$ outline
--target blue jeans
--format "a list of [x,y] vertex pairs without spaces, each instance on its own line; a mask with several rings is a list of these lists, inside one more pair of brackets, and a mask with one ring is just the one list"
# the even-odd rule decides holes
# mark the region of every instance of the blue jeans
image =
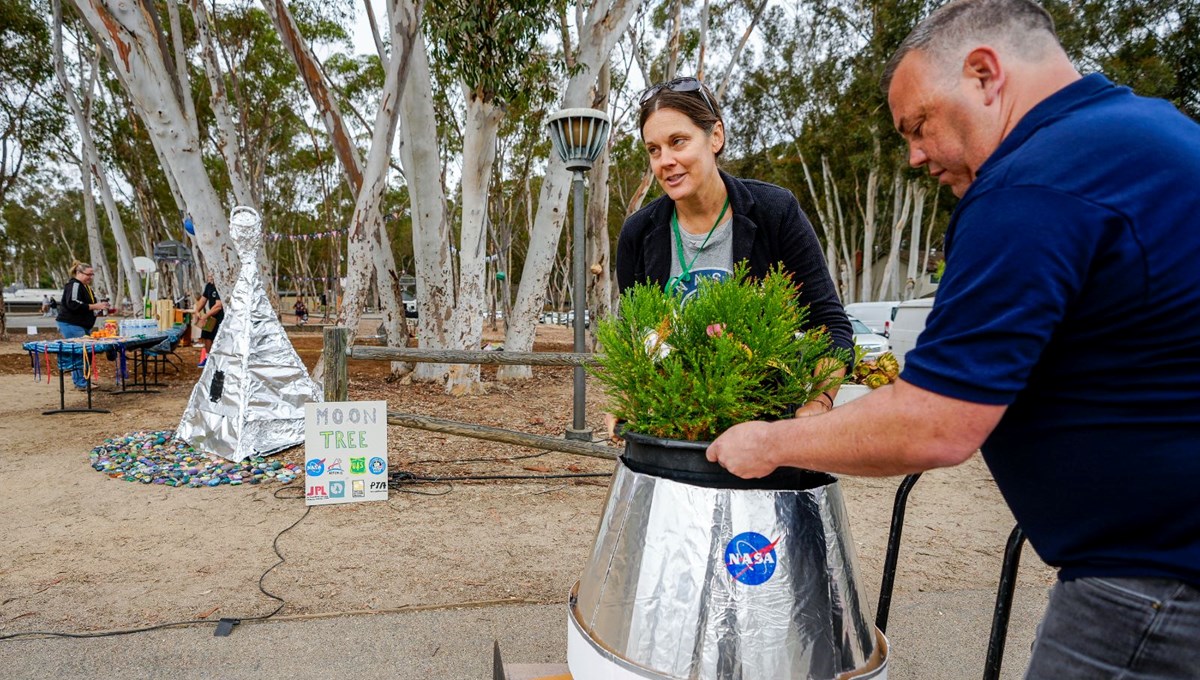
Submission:
[[1158,578],[1099,578],[1093,577],[1058,583],[1052,591],[1048,608],[1036,638],[1026,680],[1193,680],[1200,677],[1200,588],[1174,580]]
[[[83,365],[82,354],[68,355],[59,354],[58,361],[59,370],[64,373],[68,371],[72,371],[72,379],[76,387],[85,388],[87,384],[83,371]],[[57,325],[63,338],[68,339],[84,337],[88,335],[88,330],[80,326],[57,320]]]

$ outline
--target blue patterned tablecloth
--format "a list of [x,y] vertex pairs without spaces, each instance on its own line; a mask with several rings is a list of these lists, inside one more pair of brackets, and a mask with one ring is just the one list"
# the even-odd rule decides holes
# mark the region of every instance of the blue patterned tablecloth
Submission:
[[66,339],[24,342],[22,346],[25,351],[36,354],[51,354],[75,356],[81,356],[85,353],[92,354],[147,348],[167,350],[182,337],[183,332],[188,328],[184,325],[177,325],[170,329],[142,336],[98,338],[85,337],[66,340]]

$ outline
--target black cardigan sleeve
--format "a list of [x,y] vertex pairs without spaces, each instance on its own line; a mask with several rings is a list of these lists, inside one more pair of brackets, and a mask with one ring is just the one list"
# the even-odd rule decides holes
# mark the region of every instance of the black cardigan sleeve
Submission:
[[783,238],[792,243],[784,250],[788,257],[783,261],[786,268],[793,273],[794,280],[800,284],[800,303],[809,305],[808,327],[825,326],[830,333],[835,346],[851,350],[854,345],[852,328],[827,267],[820,243],[810,222],[794,197],[784,221],[790,228],[785,228]]

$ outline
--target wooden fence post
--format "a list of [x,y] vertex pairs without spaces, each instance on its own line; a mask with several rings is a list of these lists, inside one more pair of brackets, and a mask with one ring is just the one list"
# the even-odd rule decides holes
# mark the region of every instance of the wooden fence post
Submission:
[[347,350],[349,342],[349,329],[341,326],[326,326],[323,332],[324,398],[325,402],[341,402],[348,401],[348,373]]

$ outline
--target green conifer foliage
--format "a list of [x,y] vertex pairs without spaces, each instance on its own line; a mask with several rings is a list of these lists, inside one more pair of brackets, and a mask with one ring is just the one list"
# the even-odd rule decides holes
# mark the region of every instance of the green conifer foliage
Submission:
[[[703,441],[712,439],[736,423],[753,420],[774,420],[793,416],[794,410],[814,397],[825,380],[849,359],[847,351],[833,347],[825,328],[801,332],[809,311],[798,303],[798,291],[787,274],[775,269],[760,281],[749,277],[745,265],[739,265],[725,281],[702,280],[695,295],[684,303],[680,296],[649,284],[634,286],[622,295],[619,314],[599,321],[597,336],[605,352],[592,372],[607,389],[610,411],[626,424],[628,430],[658,437]],[[837,361],[820,361],[831,356]]]

